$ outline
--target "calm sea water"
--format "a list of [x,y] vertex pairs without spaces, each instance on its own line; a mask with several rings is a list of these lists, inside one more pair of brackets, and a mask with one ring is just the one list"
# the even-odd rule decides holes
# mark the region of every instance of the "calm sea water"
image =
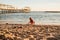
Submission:
[[4,14],[0,14],[0,23],[7,22],[14,23],[18,23],[27,24],[29,21],[29,17],[33,17],[32,18],[35,22],[37,24],[60,24],[60,13],[51,13],[39,12],[31,12],[29,13],[16,13]]

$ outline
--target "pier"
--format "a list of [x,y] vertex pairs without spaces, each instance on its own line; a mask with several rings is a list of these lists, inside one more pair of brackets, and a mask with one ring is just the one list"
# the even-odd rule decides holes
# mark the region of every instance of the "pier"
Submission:
[[29,7],[26,7],[23,9],[24,8],[20,9],[17,8],[12,6],[12,5],[0,4],[0,13],[20,13],[24,12],[22,13],[26,12],[30,12],[30,11]]

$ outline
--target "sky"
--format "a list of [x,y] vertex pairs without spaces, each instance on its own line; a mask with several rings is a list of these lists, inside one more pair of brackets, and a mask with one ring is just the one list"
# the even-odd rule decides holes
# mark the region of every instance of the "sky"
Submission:
[[18,8],[22,8],[27,6],[31,8],[32,11],[60,11],[60,0],[0,0],[0,3],[3,4],[7,4],[12,5]]

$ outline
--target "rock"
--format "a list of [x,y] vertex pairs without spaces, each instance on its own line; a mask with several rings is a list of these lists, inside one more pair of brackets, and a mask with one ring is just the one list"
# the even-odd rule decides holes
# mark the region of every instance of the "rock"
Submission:
[[55,38],[47,38],[47,40],[58,40]]
[[29,40],[34,40],[34,38],[29,38]]
[[5,40],[6,40],[5,36],[4,35],[0,35],[0,39]]
[[10,40],[14,40],[12,38],[8,37],[5,39]]
[[24,40],[29,40],[29,38],[25,38]]

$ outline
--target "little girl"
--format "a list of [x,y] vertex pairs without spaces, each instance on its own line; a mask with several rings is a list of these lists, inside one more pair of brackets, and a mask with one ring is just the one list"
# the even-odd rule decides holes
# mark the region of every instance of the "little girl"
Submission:
[[30,16],[29,21],[30,19],[29,24],[35,24],[35,23],[31,17]]

